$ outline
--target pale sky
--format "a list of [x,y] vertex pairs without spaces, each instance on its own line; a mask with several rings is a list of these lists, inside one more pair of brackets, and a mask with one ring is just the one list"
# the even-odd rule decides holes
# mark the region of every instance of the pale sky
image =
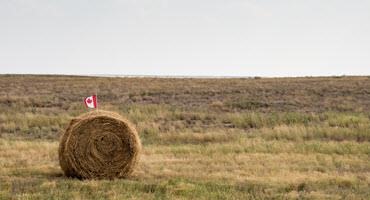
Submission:
[[370,0],[364,0],[148,0],[0,0],[0,73],[87,74],[154,75],[236,76],[307,76],[330,75],[370,75]]

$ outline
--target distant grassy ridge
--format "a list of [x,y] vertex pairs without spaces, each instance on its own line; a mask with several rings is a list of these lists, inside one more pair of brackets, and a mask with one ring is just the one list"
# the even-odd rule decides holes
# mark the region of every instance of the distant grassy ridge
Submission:
[[0,105],[21,109],[32,107],[37,110],[49,109],[49,111],[67,110],[72,111],[78,109],[81,98],[97,91],[102,105],[113,105],[120,106],[130,104],[160,104],[173,105],[190,109],[195,109],[215,106],[224,110],[235,111],[251,110],[268,112],[273,111],[304,111],[308,112],[327,111],[370,111],[368,98],[370,94],[370,77],[329,77],[307,78],[279,78],[245,79],[241,78],[229,79],[202,79],[126,78],[51,76],[8,76],[0,75]]

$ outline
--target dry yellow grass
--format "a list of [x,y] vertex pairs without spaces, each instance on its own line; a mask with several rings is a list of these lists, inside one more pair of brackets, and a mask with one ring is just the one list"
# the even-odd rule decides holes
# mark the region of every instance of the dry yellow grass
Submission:
[[[331,198],[344,197],[336,193],[340,190],[344,192],[348,190],[348,195],[355,191],[354,197],[366,197],[370,177],[369,143],[363,144],[352,144],[359,146],[357,151],[351,154],[321,153],[306,151],[301,152],[296,150],[300,144],[285,141],[281,144],[271,143],[267,146],[279,145],[279,152],[266,152],[266,140],[242,138],[238,139],[224,143],[210,143],[209,146],[188,144],[170,146],[166,145],[149,145],[144,148],[142,160],[134,174],[129,180],[122,180],[120,184],[131,184],[130,180],[143,185],[150,183],[157,184],[164,184],[169,180],[179,180],[181,184],[176,186],[175,190],[192,190],[200,184],[214,183],[245,188],[258,186],[257,190],[252,192],[266,197],[285,194],[291,197],[297,197],[303,194],[308,197],[317,197],[326,196]],[[57,154],[58,142],[44,141],[12,141],[1,139],[0,154],[2,195],[15,189],[13,184],[19,182],[24,183],[25,191],[27,195],[36,197],[33,192],[40,193],[39,195],[49,194],[49,190],[42,190],[37,187],[50,187],[59,192],[71,193],[74,198],[82,194],[72,188],[64,188],[59,186],[71,181],[75,184],[86,185],[90,188],[99,188],[105,181],[88,181],[70,180],[63,177],[57,161]],[[253,146],[253,152],[244,152],[243,148]],[[335,148],[333,143],[323,144],[327,148]],[[111,191],[111,188],[105,188],[106,192]],[[270,189],[271,193],[264,191]]]

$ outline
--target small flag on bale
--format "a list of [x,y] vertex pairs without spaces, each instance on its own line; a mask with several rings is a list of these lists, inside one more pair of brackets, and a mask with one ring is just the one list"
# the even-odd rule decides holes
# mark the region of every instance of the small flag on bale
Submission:
[[84,102],[87,108],[97,108],[97,96],[95,95],[91,95],[93,96],[86,97],[84,100]]

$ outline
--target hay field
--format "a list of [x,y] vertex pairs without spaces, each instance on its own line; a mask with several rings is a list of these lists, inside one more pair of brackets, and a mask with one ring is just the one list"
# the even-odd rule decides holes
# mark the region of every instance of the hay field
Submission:
[[[370,199],[370,77],[281,78],[227,79],[101,78],[62,76],[0,75],[0,199],[267,199]],[[87,111],[81,99],[93,93],[98,87],[98,99],[101,109],[116,111],[130,119],[136,125],[143,144],[143,152],[137,168],[130,179],[112,180],[78,180],[64,177],[58,162],[58,139],[72,118]]]

